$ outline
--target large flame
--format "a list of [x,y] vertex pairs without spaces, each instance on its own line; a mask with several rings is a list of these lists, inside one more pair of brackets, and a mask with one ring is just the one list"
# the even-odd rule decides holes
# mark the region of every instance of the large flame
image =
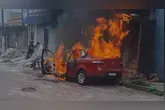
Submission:
[[[109,59],[119,58],[121,57],[121,53],[120,51],[122,40],[128,35],[129,31],[130,30],[123,31],[123,23],[125,22],[129,23],[129,22],[131,18],[129,15],[123,14],[115,14],[115,16],[114,18],[107,21],[105,18],[101,17],[96,19],[97,23],[97,25],[94,30],[94,35],[92,39],[91,46],[91,48],[89,50],[89,54],[94,57],[97,58],[99,57],[104,58],[111,58]],[[104,35],[103,32],[103,31],[107,31],[109,32],[109,36],[105,36],[110,38],[113,40],[111,40],[108,42],[107,42],[102,38],[100,37]]]
[[[88,50],[88,52],[92,57],[97,58],[107,58],[111,59],[120,58],[121,56],[120,47],[121,49],[122,40],[128,35],[129,31],[130,30],[123,31],[123,28],[124,22],[129,23],[129,22],[131,19],[132,18],[128,15],[124,14],[115,14],[115,16],[113,19],[107,20],[105,18],[101,17],[96,19],[97,23],[96,27],[94,28],[93,33],[94,34],[92,38],[91,47],[86,49]],[[56,73],[65,74],[67,70],[66,69],[66,63],[64,63],[62,55],[64,50],[64,45],[60,44],[58,47],[58,48],[55,55],[55,63]],[[78,42],[76,43],[75,43],[71,50],[72,53],[71,58],[71,59],[75,59],[80,58],[81,54],[81,52],[80,50],[84,49],[82,43]],[[110,38],[110,41],[106,42],[102,37],[104,35],[103,32],[106,31],[109,33],[109,36],[105,36]]]

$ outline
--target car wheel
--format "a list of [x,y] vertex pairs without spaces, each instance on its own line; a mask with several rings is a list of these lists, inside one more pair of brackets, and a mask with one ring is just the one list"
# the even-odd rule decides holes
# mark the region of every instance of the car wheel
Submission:
[[77,79],[76,77],[77,81],[77,83],[81,85],[83,85],[87,84],[87,77],[84,71],[79,71],[77,75]]

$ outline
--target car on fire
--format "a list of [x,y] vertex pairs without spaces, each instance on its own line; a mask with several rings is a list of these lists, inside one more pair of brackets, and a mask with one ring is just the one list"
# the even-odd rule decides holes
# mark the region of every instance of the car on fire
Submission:
[[[81,85],[83,85],[87,84],[90,79],[97,78],[104,78],[112,81],[112,80],[116,82],[117,83],[119,83],[122,75],[123,69],[122,63],[120,58],[114,59],[97,58],[92,58],[92,56],[90,56],[90,54],[85,53],[84,50],[79,50],[81,51],[81,55],[80,58],[73,59],[72,54],[73,56],[74,51],[70,52],[68,59],[67,57],[66,66],[67,70],[65,74],[67,79],[68,80],[72,79],[76,79],[76,82]],[[55,69],[55,64],[49,63],[44,64],[44,53],[48,53],[48,51],[53,54],[54,53],[48,50],[43,50],[42,61],[41,59],[42,67],[42,73],[45,74],[52,74]]]

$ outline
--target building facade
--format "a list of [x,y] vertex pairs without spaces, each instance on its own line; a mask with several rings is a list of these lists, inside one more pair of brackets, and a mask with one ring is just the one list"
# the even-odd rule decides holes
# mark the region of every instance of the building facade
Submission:
[[[27,27],[22,24],[21,19],[21,14],[20,12],[16,12],[8,11],[4,10],[4,36],[3,41],[1,38],[1,47],[5,48],[3,49],[4,51],[9,48],[16,48],[20,49],[24,51],[27,47],[28,46],[27,43],[27,38],[26,40],[27,36],[26,37],[27,33]],[[2,34],[2,27],[0,33]]]
[[[39,42],[44,45],[44,48],[46,48],[50,50],[55,51],[56,47],[56,19],[58,18],[54,17],[53,16],[53,12],[57,12],[56,11],[50,10],[46,9],[48,10],[42,9],[23,9],[22,12],[22,23],[28,26],[28,42],[32,40],[35,42],[33,43]],[[56,13],[54,13],[55,15],[56,17]]]

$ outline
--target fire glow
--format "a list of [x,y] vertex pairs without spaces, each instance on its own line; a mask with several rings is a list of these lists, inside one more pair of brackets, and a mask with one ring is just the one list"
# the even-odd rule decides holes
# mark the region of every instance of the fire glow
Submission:
[[[92,46],[86,49],[88,50],[87,53],[89,54],[94,58],[106,58],[110,59],[121,58],[121,45],[124,38],[128,35],[129,31],[130,30],[123,31],[123,28],[124,22],[129,23],[130,19],[131,21],[131,16],[130,16],[126,14],[115,14],[115,15],[113,19],[107,20],[103,17],[97,18],[96,20],[97,24],[94,29],[93,31],[93,35],[91,45]],[[60,44],[56,52],[55,57],[55,64],[56,72],[61,74],[65,74],[67,70],[66,69],[66,63],[63,63],[63,59],[62,55],[64,50],[64,45]],[[79,42],[77,42],[72,48],[71,50],[72,54],[71,58],[74,59],[80,58],[81,54],[80,50],[84,49],[83,45]],[[107,42],[101,37],[105,34],[103,34],[104,31],[108,31],[109,35],[105,37],[108,37],[113,40],[111,40]]]
[[82,42],[79,42],[75,43],[75,44],[72,49],[72,54],[71,59],[76,59],[81,57],[81,50],[85,49],[84,48],[82,44],[80,43]]
[[[98,23],[94,30],[94,35],[92,40],[91,47],[89,50],[89,54],[93,57],[98,58],[107,58],[111,59],[120,58],[121,56],[121,52],[120,52],[122,40],[128,35],[129,31],[130,30],[123,31],[123,23],[124,21],[128,23],[129,23],[130,17],[129,15],[123,14],[116,14],[114,19],[111,19],[107,21],[105,18],[101,17],[96,19],[97,23]],[[113,40],[108,42],[108,43],[103,39],[100,40],[101,36],[103,36],[103,31],[108,31],[109,33],[109,38],[113,39]]]
[[63,54],[64,49],[64,45],[62,44],[60,44],[57,49],[55,56],[55,65],[56,73],[62,74],[66,73],[66,63],[64,63],[62,54]]

